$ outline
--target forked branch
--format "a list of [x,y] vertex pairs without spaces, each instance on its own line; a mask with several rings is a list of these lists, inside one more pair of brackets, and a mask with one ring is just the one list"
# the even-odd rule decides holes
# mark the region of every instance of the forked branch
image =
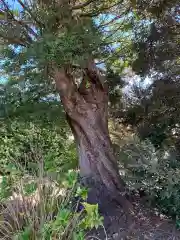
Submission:
[[21,0],[17,0],[18,2],[25,11],[29,14],[36,24],[40,27],[44,27],[44,26],[41,22],[37,20],[36,16],[34,15],[30,9],[30,8],[27,7]]

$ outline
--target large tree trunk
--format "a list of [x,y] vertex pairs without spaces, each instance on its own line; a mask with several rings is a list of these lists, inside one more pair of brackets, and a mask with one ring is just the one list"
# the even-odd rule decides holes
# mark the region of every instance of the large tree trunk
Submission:
[[79,87],[77,87],[72,78],[67,72],[57,71],[55,75],[57,89],[59,90],[61,99],[62,102],[67,115],[67,119],[74,135],[79,156],[80,175],[87,185],[91,187],[91,194],[90,199],[91,202],[96,201],[101,205],[103,201],[110,199],[114,199],[124,207],[128,209],[130,205],[123,195],[125,190],[125,185],[118,172],[118,165],[114,155],[108,129],[108,89],[100,82],[99,75],[97,79],[97,72],[88,69]]

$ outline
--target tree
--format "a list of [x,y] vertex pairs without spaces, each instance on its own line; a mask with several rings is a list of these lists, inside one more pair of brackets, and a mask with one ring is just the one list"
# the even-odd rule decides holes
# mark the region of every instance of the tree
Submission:
[[161,147],[164,142],[170,138],[174,145],[175,140],[173,130],[174,130],[178,133],[177,129],[179,124],[179,70],[179,44],[178,40],[180,35],[179,28],[179,1],[167,1],[153,2],[135,1],[136,5],[132,0],[132,6],[136,14],[138,13],[140,20],[135,22],[134,27],[133,50],[136,56],[136,57],[132,62],[132,68],[143,80],[148,77],[151,83],[146,86],[146,89],[138,88],[134,89],[134,94],[137,101],[131,101],[131,105],[128,110],[125,118],[127,123],[128,122],[136,127],[138,133],[142,139],[149,138],[156,147]]
[[[26,89],[30,88],[34,89],[34,93],[38,95],[40,86],[46,86],[49,90],[49,85],[54,86],[59,94],[61,103],[65,111],[66,117],[74,135],[79,158],[80,173],[86,184],[95,182],[92,189],[92,194],[97,201],[101,204],[104,200],[103,193],[108,195],[111,199],[115,199],[128,210],[130,206],[128,202],[120,193],[125,190],[125,185],[119,175],[117,164],[113,151],[108,129],[108,88],[104,70],[97,67],[94,61],[104,62],[109,54],[113,52],[113,43],[122,37],[116,33],[123,30],[123,15],[127,13],[126,1],[96,1],[92,0],[88,1],[73,1],[62,0],[58,2],[54,1],[32,1],[24,2],[17,0],[18,7],[15,9],[3,0],[1,2],[1,38],[7,48],[2,51],[5,59],[2,63],[4,69],[8,74],[12,80],[24,82]],[[109,19],[109,14],[113,12],[114,18]],[[94,17],[97,17],[99,24],[95,23]],[[47,98],[48,94],[43,97]]]

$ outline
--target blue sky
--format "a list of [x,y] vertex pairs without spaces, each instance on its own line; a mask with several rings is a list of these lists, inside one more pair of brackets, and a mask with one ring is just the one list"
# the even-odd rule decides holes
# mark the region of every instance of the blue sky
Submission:
[[0,76],[0,84],[5,84],[6,82],[6,77],[4,76]]

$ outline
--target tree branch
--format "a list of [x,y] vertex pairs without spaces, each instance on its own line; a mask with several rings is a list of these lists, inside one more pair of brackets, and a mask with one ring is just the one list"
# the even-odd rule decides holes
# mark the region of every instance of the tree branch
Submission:
[[[130,13],[130,8],[127,8],[125,11],[121,12],[121,14],[117,16],[116,16],[108,22],[103,24],[101,24],[97,27],[99,28],[103,28],[106,27],[111,24],[115,22],[116,20],[120,20],[122,17],[123,16],[127,15],[128,13],[129,11]],[[123,19],[123,21],[122,22],[118,22],[118,24],[123,25],[126,20],[127,19]]]
[[95,17],[99,15],[101,13],[107,10],[109,10],[114,7],[119,5],[122,1],[118,1],[120,2],[114,4],[110,6],[106,6],[99,9],[95,12],[96,11],[84,13],[80,14],[80,16],[85,17]]
[[43,25],[43,24],[37,20],[37,19],[34,15],[30,10],[29,8],[25,6],[25,5],[21,0],[17,0],[18,2],[25,11],[30,15],[33,20],[34,18],[34,20],[41,28]]
[[16,22],[25,27],[27,31],[31,34],[36,38],[38,38],[38,34],[35,33],[34,30],[22,21],[20,21],[16,20]]
[[25,28],[27,30],[27,34],[25,31],[24,33],[26,36],[28,41],[32,42],[32,40],[28,33],[28,32],[33,35],[33,36],[37,38],[38,36],[33,30],[33,29],[23,22],[24,21],[18,20],[16,19],[13,13],[10,9],[9,7],[4,0],[1,0],[7,12],[4,13],[7,14],[5,13],[9,14],[9,18],[7,15],[7,22],[11,19],[10,23],[13,23],[13,21],[18,24]]
[[24,40],[17,38],[13,38],[15,37],[11,38],[6,36],[4,36],[1,34],[0,33],[0,38],[4,38],[2,39],[5,40],[9,42],[11,44],[17,44],[22,46],[25,47],[27,46],[27,43],[23,41]]
[[106,27],[110,24],[119,19],[120,19],[120,16],[117,16],[115,17],[109,21],[103,24],[98,25],[98,28],[101,28]]
[[56,82],[56,86],[61,96],[66,96],[66,98],[71,98],[72,94],[77,91],[76,86],[73,80],[69,74],[68,73],[67,69],[64,68],[60,69],[56,68],[58,67],[53,67],[54,74],[54,78]]
[[7,11],[7,14],[10,14],[11,18],[14,18],[14,16],[12,12],[9,8],[9,7],[5,1],[3,0],[0,1],[2,2],[4,6]]
[[87,6],[93,2],[97,1],[95,0],[88,0],[88,1],[78,5],[73,6],[72,9],[73,10],[77,10],[83,8]]

